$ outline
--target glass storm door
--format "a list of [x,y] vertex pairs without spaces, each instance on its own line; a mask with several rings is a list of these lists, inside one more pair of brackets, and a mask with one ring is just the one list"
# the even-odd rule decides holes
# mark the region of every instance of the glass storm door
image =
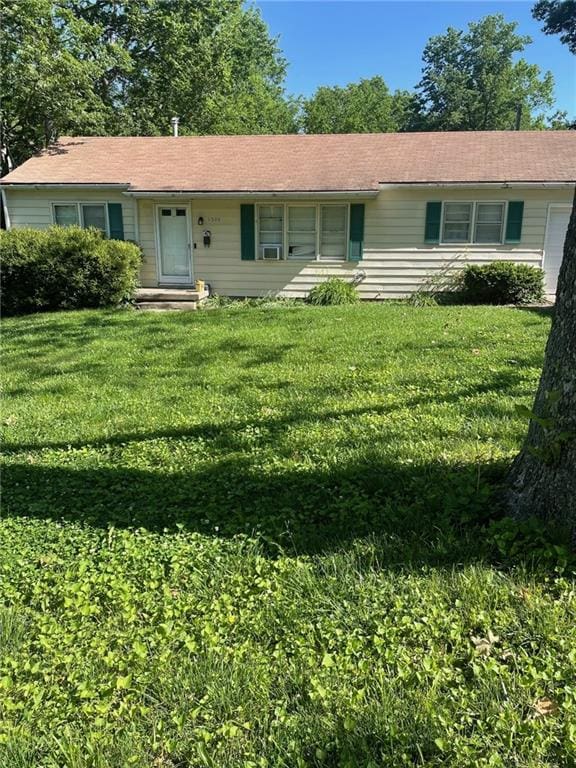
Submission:
[[170,283],[192,283],[190,238],[189,233],[188,209],[184,207],[160,207],[158,211],[159,223],[160,269],[160,281]]

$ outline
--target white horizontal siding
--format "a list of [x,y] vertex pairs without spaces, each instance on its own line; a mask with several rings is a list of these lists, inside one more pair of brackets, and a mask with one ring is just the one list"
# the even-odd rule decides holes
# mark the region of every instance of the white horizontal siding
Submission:
[[71,190],[67,191],[53,190],[19,190],[4,188],[10,221],[10,227],[15,228],[31,227],[38,229],[45,229],[54,223],[52,217],[52,203],[81,202],[122,203],[123,217],[125,239],[136,240],[134,226],[134,202],[121,193],[113,190]]
[[[155,204],[176,205],[191,204],[193,239],[196,244],[193,254],[194,277],[205,279],[218,294],[234,296],[257,296],[271,294],[302,297],[315,285],[331,276],[352,279],[360,270],[365,274],[358,291],[363,298],[398,298],[409,294],[453,262],[456,269],[463,263],[484,264],[499,258],[541,266],[548,208],[550,203],[571,203],[571,190],[496,189],[459,190],[411,188],[384,189],[377,198],[366,201],[364,257],[360,263],[242,261],[240,257],[240,204],[254,200],[138,199],[138,219],[139,241],[144,253],[140,282],[147,287],[157,286],[157,270]],[[490,247],[482,246],[436,246],[423,243],[426,206],[428,200],[525,200],[521,244]],[[13,226],[48,226],[51,221],[50,203],[66,199],[51,192],[23,191],[8,191],[8,204]],[[117,192],[90,193],[82,191],[78,199],[88,200],[97,198],[123,204],[125,232],[127,238],[134,238],[133,200]],[[202,229],[211,229],[212,245],[207,249],[202,242]],[[199,216],[205,220],[201,228],[197,223]]]

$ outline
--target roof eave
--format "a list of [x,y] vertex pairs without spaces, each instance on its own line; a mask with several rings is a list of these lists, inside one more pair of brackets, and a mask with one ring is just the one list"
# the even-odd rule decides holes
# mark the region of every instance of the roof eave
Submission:
[[29,182],[7,181],[4,179],[0,179],[0,186],[5,188],[41,190],[46,189],[72,189],[76,188],[85,189],[112,189],[120,191],[129,189],[130,183],[93,183],[71,182]]
[[210,191],[198,190],[127,190],[123,194],[131,197],[144,198],[160,198],[180,197],[184,196],[198,198],[263,198],[267,199],[274,198],[294,199],[301,198],[374,198],[378,195],[380,189],[371,189],[361,190],[353,189],[351,190],[292,190],[288,191],[276,190],[256,190],[252,191],[246,190]]
[[558,189],[572,189],[576,184],[576,180],[572,181],[508,181],[503,180],[499,181],[450,181],[416,182],[411,181],[399,182],[379,182],[379,189],[388,189],[408,187],[423,188],[494,188],[504,189],[507,188],[535,188]]

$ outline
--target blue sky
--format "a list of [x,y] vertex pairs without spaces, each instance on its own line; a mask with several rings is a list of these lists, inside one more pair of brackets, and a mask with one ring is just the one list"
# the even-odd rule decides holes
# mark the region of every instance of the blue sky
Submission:
[[554,75],[557,107],[568,111],[570,116],[576,115],[576,59],[556,36],[545,36],[540,30],[540,23],[531,18],[531,3],[520,0],[504,0],[499,3],[481,0],[470,2],[457,0],[431,1],[406,0],[393,2],[349,0],[328,0],[312,2],[308,0],[256,0],[273,36],[280,35],[280,45],[289,63],[287,87],[289,93],[309,95],[320,85],[341,85],[378,74],[383,77],[391,89],[403,88],[410,89],[420,80],[422,50],[430,36],[443,33],[447,27],[466,28],[468,23],[488,14],[502,12],[508,21],[518,21],[520,33],[529,35],[534,39],[523,54],[527,61],[538,64],[543,70],[551,70]]

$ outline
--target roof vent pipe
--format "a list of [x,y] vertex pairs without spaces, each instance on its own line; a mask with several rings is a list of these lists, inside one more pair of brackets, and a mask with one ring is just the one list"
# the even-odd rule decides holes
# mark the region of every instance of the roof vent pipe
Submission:
[[172,134],[174,137],[178,137],[179,133],[179,117],[175,116],[173,117],[172,117],[170,122],[172,127]]

